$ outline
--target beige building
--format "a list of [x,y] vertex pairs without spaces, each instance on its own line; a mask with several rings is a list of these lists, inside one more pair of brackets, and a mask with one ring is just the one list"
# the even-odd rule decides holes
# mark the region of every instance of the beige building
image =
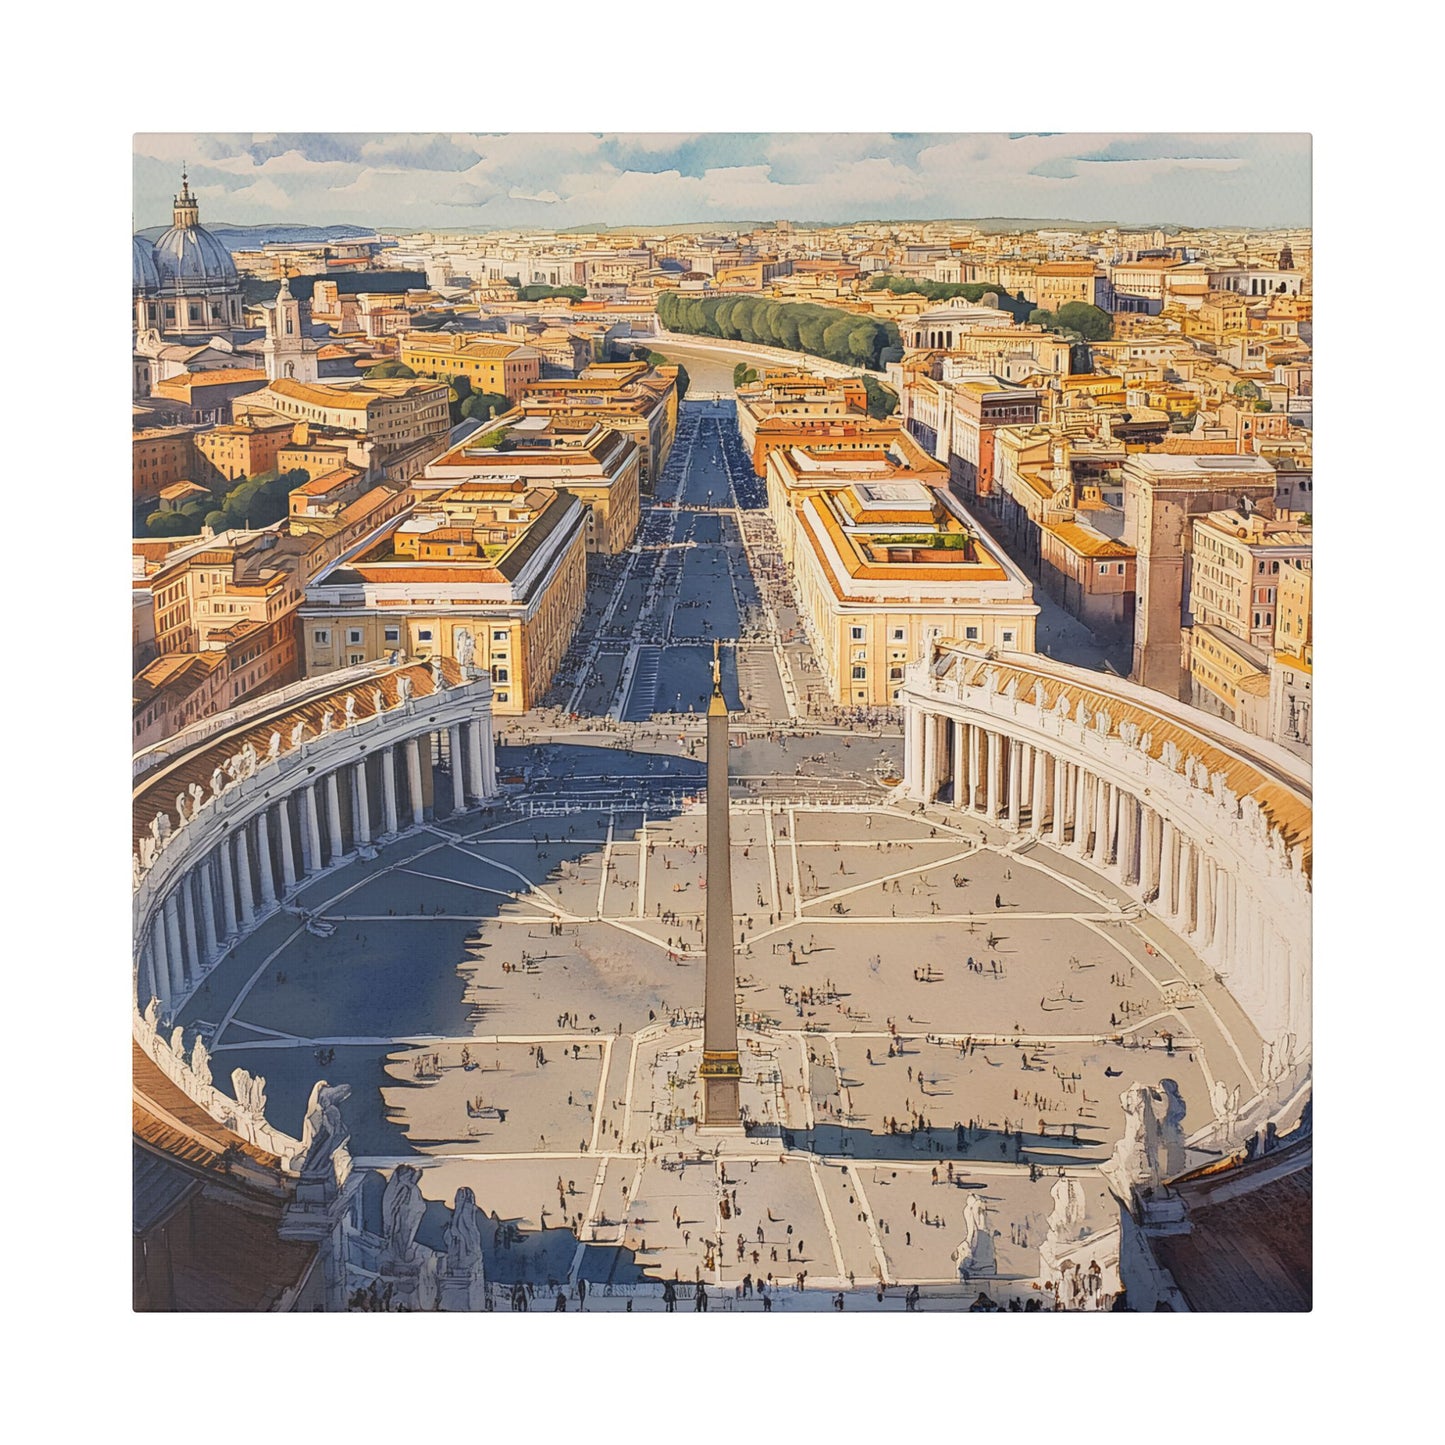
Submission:
[[1230,509],[1194,519],[1191,551],[1190,608],[1194,623],[1220,627],[1263,651],[1271,648],[1276,631],[1277,593],[1282,566],[1293,563],[1308,569],[1312,551],[1312,530],[1293,522],[1275,522],[1256,513],[1249,515]]
[[239,421],[249,417],[261,423],[280,417],[358,433],[374,444],[379,454],[391,454],[445,434],[449,426],[448,389],[444,384],[419,380],[353,380],[331,383],[304,383],[283,377],[233,403],[234,418]]
[[541,378],[542,354],[532,346],[487,335],[451,334],[442,336],[431,333],[410,332],[400,339],[399,360],[421,376],[441,377],[466,376],[474,392],[504,395],[512,402],[519,400],[525,388]]
[[1312,749],[1312,569],[1294,561],[1283,564],[1278,581],[1274,648],[1270,669],[1270,737],[1280,745],[1308,759]]
[[955,638],[1011,651],[1033,651],[1037,608],[1029,581],[1006,556],[990,547],[969,515],[945,487],[927,484],[886,454],[838,456],[797,446],[768,455],[768,489],[782,548],[831,701],[841,706],[873,708],[897,704],[906,666],[933,640]]
[[537,705],[549,686],[581,616],[586,582],[584,505],[567,490],[522,484],[470,482],[423,498],[408,517],[388,528],[374,543],[330,569],[307,588],[299,619],[303,669],[307,676],[384,658],[393,653],[424,659],[463,656],[469,636],[475,666],[490,670],[494,712],[517,714]]
[[514,411],[473,434],[432,462],[412,484],[419,493],[445,491],[467,482],[564,488],[585,507],[586,550],[615,555],[629,547],[640,520],[641,451],[632,439],[604,422]]
[[650,490],[664,467],[676,432],[678,404],[676,367],[649,368],[644,362],[593,363],[574,379],[548,379],[527,386],[518,409],[525,416],[549,416],[572,423],[602,423],[632,438],[640,452],[640,480],[643,490]]

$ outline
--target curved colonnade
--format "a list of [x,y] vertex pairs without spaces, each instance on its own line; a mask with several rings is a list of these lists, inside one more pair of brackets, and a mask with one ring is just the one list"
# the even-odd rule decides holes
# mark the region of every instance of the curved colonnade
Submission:
[[1308,1069],[1310,1025],[1312,811],[1309,767],[1293,755],[1228,724],[1134,684],[1030,654],[995,653],[945,641],[906,672],[904,793],[926,803],[944,802],[1087,863],[1186,940],[1244,1010],[1264,1041],[1263,1079],[1277,1088]]
[[[446,658],[378,670],[363,681],[338,688],[334,678],[317,678],[313,688],[270,715],[237,717],[235,727],[214,733],[136,782],[133,791],[133,995],[136,1009],[167,1022],[234,945],[319,875],[441,814],[473,808],[497,793],[489,676]],[[451,796],[434,797],[434,760],[446,771]]]

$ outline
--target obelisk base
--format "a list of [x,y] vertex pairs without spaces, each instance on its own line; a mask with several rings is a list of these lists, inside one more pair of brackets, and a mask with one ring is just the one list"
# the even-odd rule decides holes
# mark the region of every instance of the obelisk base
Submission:
[[702,1109],[697,1124],[698,1132],[740,1135],[744,1132],[741,1120],[740,1101],[741,1066],[735,1053],[711,1053],[706,1051],[698,1073],[703,1087]]

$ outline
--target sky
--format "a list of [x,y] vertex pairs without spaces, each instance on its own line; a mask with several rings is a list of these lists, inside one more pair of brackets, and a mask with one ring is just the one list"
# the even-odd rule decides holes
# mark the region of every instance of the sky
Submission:
[[348,223],[385,228],[478,230],[767,220],[822,221],[1011,217],[1211,226],[1305,227],[1311,223],[1311,143],[1308,134],[852,134],[763,134],[171,133],[134,136],[134,225],[167,225],[183,162],[201,205],[202,223]]

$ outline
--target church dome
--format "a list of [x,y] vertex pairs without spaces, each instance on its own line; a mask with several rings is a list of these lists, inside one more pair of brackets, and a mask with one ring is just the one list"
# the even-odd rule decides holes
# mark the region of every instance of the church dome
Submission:
[[162,281],[168,285],[223,284],[237,282],[238,274],[229,250],[199,223],[198,205],[183,174],[183,187],[175,201],[173,226],[160,237],[154,248],[155,263]]
[[186,227],[173,227],[160,237],[154,248],[155,261],[162,279],[167,283],[206,282],[229,282],[238,278],[234,262],[227,248],[205,229],[197,225]]
[[154,256],[153,244],[142,236],[133,236],[133,292],[137,293],[154,291],[160,287],[161,282]]

